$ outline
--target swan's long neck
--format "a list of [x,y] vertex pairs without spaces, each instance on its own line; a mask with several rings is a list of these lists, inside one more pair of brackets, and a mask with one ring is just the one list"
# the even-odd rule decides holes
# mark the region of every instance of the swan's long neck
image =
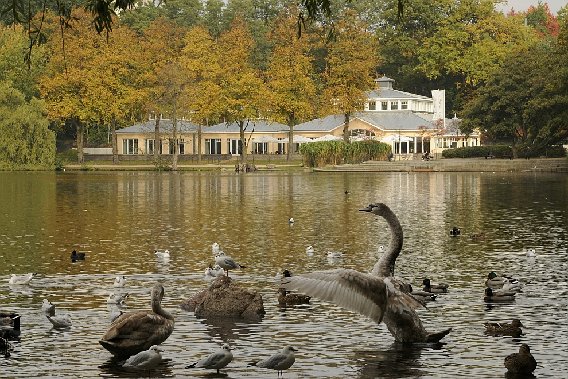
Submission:
[[152,311],[157,314],[167,319],[173,320],[174,318],[171,314],[161,307],[161,303],[163,295],[163,292],[159,291],[155,291],[152,295]]
[[394,276],[395,262],[402,249],[403,241],[403,230],[397,217],[389,208],[384,207],[378,215],[382,216],[388,224],[391,232],[391,240],[386,250],[380,258],[378,262],[373,266],[372,274],[384,277]]

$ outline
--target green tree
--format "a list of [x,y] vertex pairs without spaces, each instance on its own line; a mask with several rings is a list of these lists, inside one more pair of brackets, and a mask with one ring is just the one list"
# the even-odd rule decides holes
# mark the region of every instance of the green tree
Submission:
[[343,18],[339,20],[335,28],[335,38],[329,42],[327,47],[326,70],[324,75],[326,86],[324,95],[331,105],[331,110],[341,112],[345,118],[343,133],[344,141],[349,143],[349,134],[348,129],[350,118],[353,113],[364,109],[367,92],[373,87],[375,70],[379,62],[376,53],[376,41],[371,33],[367,31],[366,26],[356,15],[352,10],[346,10]]
[[[276,23],[270,39],[276,44],[272,54],[266,75],[269,92],[269,107],[271,117],[289,126],[289,147],[293,146],[294,126],[312,117],[315,113],[314,106],[316,95],[316,88],[313,78],[315,74],[313,69],[312,58],[309,54],[310,47],[309,38],[305,35],[299,39],[293,26],[296,22],[296,15],[284,11]],[[292,150],[288,148],[286,160],[290,160]]]
[[46,117],[43,102],[35,98],[28,101],[22,92],[11,86],[10,81],[0,81],[0,168],[19,169],[40,168],[53,169],[55,160],[55,133],[48,128],[49,123]]

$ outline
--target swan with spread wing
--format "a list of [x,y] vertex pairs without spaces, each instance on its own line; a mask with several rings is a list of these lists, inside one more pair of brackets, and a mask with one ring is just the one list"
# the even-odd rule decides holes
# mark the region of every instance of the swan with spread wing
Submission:
[[360,210],[383,217],[388,224],[391,232],[391,239],[388,247],[369,274],[350,269],[339,269],[315,272],[283,278],[282,286],[287,289],[300,291],[310,296],[334,303],[347,309],[355,311],[368,317],[378,323],[384,322],[396,341],[404,343],[429,342],[438,342],[451,331],[451,328],[435,333],[429,333],[423,326],[416,310],[424,305],[410,294],[410,286],[400,279],[394,276],[395,262],[402,248],[403,242],[403,231],[398,219],[388,206],[382,203],[377,203]]

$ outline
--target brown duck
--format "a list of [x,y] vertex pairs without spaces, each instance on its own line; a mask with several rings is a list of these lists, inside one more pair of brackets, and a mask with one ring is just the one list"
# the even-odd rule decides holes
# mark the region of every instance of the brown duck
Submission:
[[484,324],[486,329],[485,333],[489,335],[496,336],[506,335],[514,337],[520,337],[523,333],[521,328],[523,325],[519,319],[513,319],[511,323],[490,323],[488,322]]
[[525,344],[521,344],[518,353],[514,353],[507,356],[504,360],[504,365],[507,369],[509,373],[518,375],[519,374],[526,375],[531,374],[536,369],[537,363],[535,359],[530,352],[529,346]]

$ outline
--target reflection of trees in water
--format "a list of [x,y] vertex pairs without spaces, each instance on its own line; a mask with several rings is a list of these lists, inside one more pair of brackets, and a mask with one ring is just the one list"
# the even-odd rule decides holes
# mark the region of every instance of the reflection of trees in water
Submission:
[[368,351],[355,351],[353,359],[359,361],[360,368],[358,378],[392,378],[415,377],[427,376],[428,372],[421,369],[421,365],[419,361],[422,349],[426,348],[440,349],[444,344],[440,343],[434,344],[407,344],[393,343],[388,350]]

